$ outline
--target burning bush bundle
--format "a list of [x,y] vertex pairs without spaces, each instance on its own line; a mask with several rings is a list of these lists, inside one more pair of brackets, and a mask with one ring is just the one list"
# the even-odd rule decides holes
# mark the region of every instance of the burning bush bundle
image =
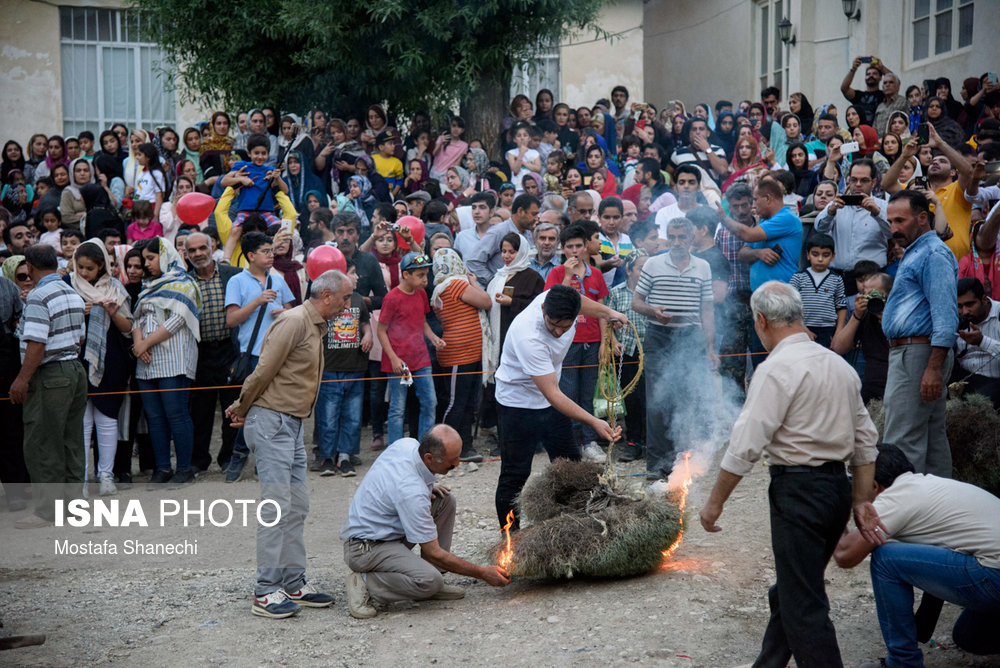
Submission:
[[[947,435],[952,453],[954,478],[980,487],[1000,497],[1000,418],[988,398],[977,394],[968,394],[961,397],[948,399],[946,410]],[[880,401],[871,401],[868,410],[880,434],[884,435],[884,407]]]
[[619,493],[604,479],[602,464],[556,460],[543,475],[531,478],[517,501],[523,518],[532,521],[531,525],[511,535],[512,556],[510,570],[513,575],[553,578],[571,578],[575,576],[622,577],[644,573],[662,564],[664,551],[677,539],[681,530],[681,511],[664,497],[636,498]]

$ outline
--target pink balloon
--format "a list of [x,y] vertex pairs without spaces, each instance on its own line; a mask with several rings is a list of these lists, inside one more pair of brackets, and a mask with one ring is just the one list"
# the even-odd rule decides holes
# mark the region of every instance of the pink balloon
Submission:
[[[425,228],[423,222],[417,217],[408,215],[398,219],[396,222],[402,227],[408,228],[411,232],[412,238],[419,244],[423,244],[425,237]],[[404,240],[402,236],[397,233],[397,240],[400,248],[408,248],[408,243]]]
[[211,214],[215,207],[216,203],[212,197],[204,193],[192,192],[186,194],[179,199],[176,206],[176,214],[180,220],[187,224],[196,225],[202,222]]
[[346,259],[342,252],[338,249],[331,246],[323,245],[315,249],[309,256],[306,263],[307,273],[311,281],[314,280],[327,271],[332,270],[338,270],[346,273]]

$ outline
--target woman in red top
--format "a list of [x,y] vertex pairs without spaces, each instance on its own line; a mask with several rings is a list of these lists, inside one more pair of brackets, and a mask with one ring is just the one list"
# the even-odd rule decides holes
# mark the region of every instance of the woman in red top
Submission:
[[460,461],[480,462],[484,458],[472,447],[472,425],[478,404],[482,366],[483,341],[488,331],[487,315],[493,301],[479,285],[474,274],[469,273],[459,254],[451,248],[441,248],[433,256],[434,291],[430,302],[443,326],[443,338],[446,345],[437,351],[437,361],[434,368],[438,405],[443,407],[443,422],[455,428],[462,437],[463,445]]

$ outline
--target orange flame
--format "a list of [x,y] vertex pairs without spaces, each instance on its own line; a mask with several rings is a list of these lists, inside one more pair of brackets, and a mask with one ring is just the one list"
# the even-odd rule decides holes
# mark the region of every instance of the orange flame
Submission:
[[510,529],[515,519],[513,510],[510,510],[506,518],[506,524],[501,530],[505,536],[505,548],[499,553],[498,565],[505,570],[509,571],[513,556],[511,544]]
[[683,513],[685,509],[688,495],[692,482],[689,463],[691,451],[683,453],[684,474],[680,484],[680,497],[678,503],[678,507],[682,514],[680,518],[680,533],[671,546],[662,552],[665,561],[670,559],[682,543],[684,530],[684,520]]

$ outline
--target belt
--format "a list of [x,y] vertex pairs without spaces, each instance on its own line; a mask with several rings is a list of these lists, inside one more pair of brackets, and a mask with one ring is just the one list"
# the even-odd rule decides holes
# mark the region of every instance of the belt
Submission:
[[909,336],[905,337],[893,338],[889,339],[889,346],[893,348],[905,345],[924,344],[930,344],[931,342],[930,337],[926,336]]
[[80,364],[78,359],[75,358],[70,360],[55,360],[43,363],[44,364],[39,365],[39,368],[44,368],[53,366],[57,365],[72,364]]
[[811,474],[822,473],[826,474],[845,473],[845,466],[843,462],[826,462],[817,466],[770,465],[769,468],[771,477],[787,474]]

